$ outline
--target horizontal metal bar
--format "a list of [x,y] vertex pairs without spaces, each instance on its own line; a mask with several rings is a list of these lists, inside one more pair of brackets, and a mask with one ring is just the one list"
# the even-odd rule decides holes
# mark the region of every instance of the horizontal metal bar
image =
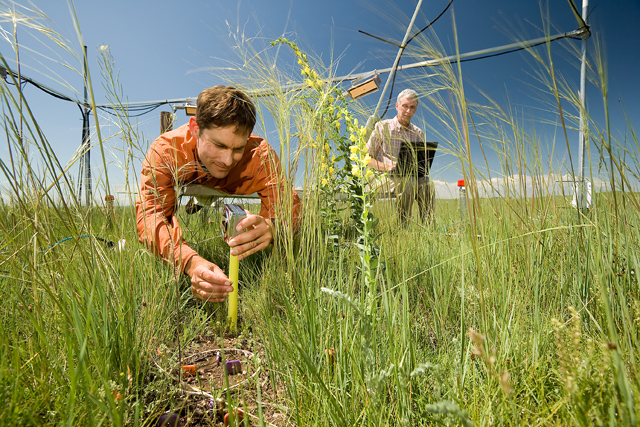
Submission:
[[[462,54],[449,56],[398,66],[397,70],[403,70],[438,65],[451,62],[456,62],[460,60],[502,51],[515,48],[523,48],[540,43],[554,41],[562,38],[577,37],[581,37],[589,32],[588,28],[584,27],[570,32],[560,33],[555,35],[538,38],[470,52]],[[391,67],[379,70],[376,70],[336,77],[324,80],[324,82],[331,83],[341,83],[347,81],[351,81],[391,72],[393,68]],[[287,92],[301,90],[309,85],[302,83],[296,83],[283,85],[276,89],[258,90],[246,90],[247,94],[251,96],[258,97],[270,96],[276,93],[275,91]],[[190,97],[167,100],[140,102],[123,104],[123,107],[130,106],[137,106],[164,103],[164,104],[175,103],[195,102],[196,98]],[[95,107],[108,107],[113,108],[114,106],[110,104],[102,104]]]

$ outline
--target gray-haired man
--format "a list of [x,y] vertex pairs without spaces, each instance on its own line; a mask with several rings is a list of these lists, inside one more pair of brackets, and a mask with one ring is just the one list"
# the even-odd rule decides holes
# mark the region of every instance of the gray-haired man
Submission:
[[[417,109],[418,103],[418,95],[413,89],[405,89],[398,95],[395,107],[397,111],[396,117],[378,122],[375,127],[367,144],[367,148],[371,159],[368,166],[382,172],[391,172],[396,168],[397,160],[403,142],[407,143],[419,141],[425,142],[424,134],[422,130],[410,122]],[[377,185],[385,191],[395,191],[399,216],[402,222],[406,223],[410,217],[413,201],[417,198],[421,218],[424,223],[431,223],[433,219],[433,211],[435,199],[435,191],[427,176],[409,176],[391,175],[388,180]]]

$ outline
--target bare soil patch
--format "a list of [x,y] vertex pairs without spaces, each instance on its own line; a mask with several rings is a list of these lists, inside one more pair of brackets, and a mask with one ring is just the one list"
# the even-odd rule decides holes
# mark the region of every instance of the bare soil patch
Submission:
[[[284,396],[284,387],[275,383],[275,389],[265,363],[266,359],[263,346],[258,341],[228,337],[222,341],[219,337],[208,336],[198,338],[183,356],[182,390],[188,395],[188,404],[180,417],[180,426],[225,426],[225,416],[230,412],[236,413],[239,409],[250,426],[260,425],[258,407],[260,402],[263,419],[267,425],[282,426],[291,424]],[[240,426],[246,425],[244,419]]]

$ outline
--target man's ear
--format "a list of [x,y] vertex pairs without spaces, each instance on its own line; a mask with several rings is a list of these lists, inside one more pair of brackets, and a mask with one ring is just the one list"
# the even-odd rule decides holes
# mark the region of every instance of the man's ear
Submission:
[[194,137],[198,137],[199,135],[199,128],[197,124],[196,120],[194,116],[191,116],[189,122],[189,128],[191,133]]

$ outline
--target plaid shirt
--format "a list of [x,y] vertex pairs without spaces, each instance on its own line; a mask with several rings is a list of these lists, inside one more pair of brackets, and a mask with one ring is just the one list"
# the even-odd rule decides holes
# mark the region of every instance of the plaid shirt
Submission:
[[397,157],[403,142],[421,141],[425,141],[423,131],[412,123],[407,127],[401,125],[396,117],[381,121],[376,124],[374,129],[367,144],[367,149],[370,156],[374,159],[386,164],[390,164],[395,167]]

